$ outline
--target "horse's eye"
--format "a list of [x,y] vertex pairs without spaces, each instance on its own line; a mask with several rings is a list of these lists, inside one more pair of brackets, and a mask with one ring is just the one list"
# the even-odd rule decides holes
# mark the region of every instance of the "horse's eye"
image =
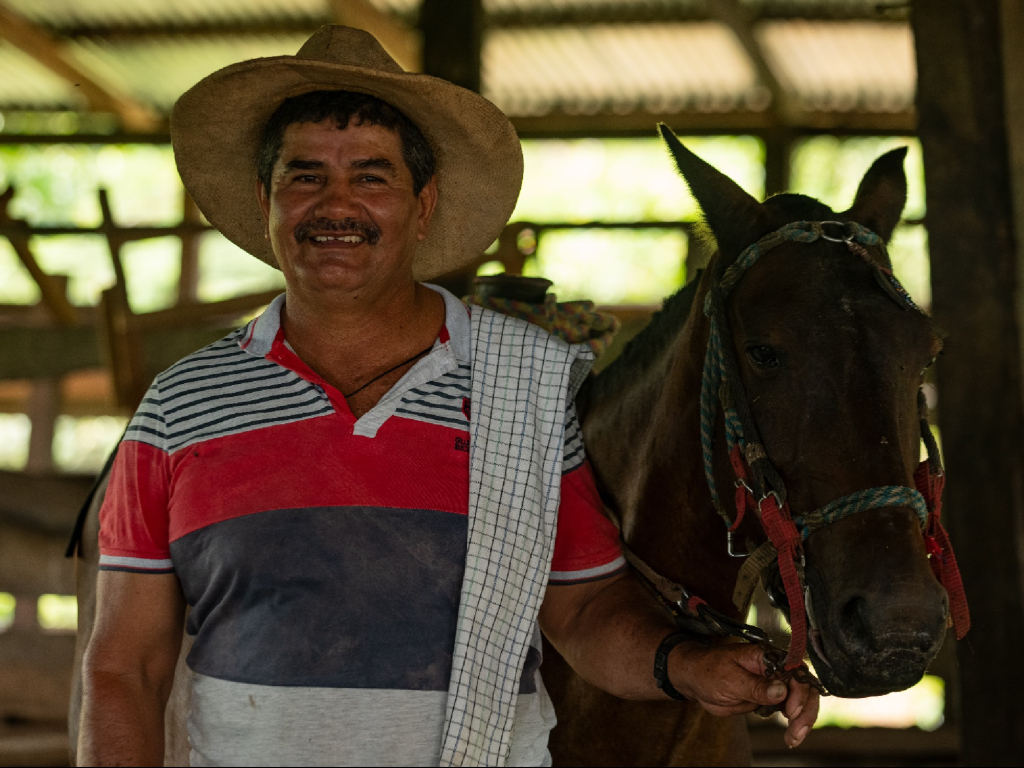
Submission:
[[764,368],[777,368],[780,364],[779,357],[773,348],[763,345],[755,345],[747,348],[747,353],[752,362],[759,367]]

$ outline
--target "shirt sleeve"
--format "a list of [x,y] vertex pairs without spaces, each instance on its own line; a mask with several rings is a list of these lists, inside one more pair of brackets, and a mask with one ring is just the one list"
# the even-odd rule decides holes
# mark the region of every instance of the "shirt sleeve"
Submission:
[[173,572],[169,546],[168,491],[169,487],[168,456],[166,448],[166,431],[157,384],[153,384],[129,425],[117,450],[100,514],[99,548],[100,552],[99,569],[105,570],[160,574]]
[[607,578],[621,571],[626,566],[619,543],[619,531],[603,514],[603,507],[593,474],[584,452],[580,428],[574,404],[570,404],[567,414],[561,495],[553,557],[549,584],[567,585]]

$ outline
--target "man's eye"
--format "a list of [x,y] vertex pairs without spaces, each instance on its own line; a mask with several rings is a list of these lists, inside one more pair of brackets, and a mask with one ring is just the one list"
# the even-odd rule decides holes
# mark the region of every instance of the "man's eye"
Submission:
[[373,183],[383,182],[383,179],[381,177],[373,175],[365,175],[361,177],[361,181]]
[[746,348],[749,359],[756,365],[761,368],[769,369],[778,367],[781,363],[778,355],[774,349],[765,345],[753,345]]
[[315,183],[318,181],[318,177],[314,175],[310,174],[303,174],[296,176],[294,180],[299,182],[306,183]]

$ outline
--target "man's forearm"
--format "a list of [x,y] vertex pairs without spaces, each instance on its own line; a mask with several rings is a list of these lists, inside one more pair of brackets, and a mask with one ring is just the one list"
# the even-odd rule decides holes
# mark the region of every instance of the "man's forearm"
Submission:
[[149,689],[135,676],[98,671],[84,673],[83,704],[79,734],[78,765],[141,766],[163,765],[164,753],[164,712],[167,697],[158,690]]
[[[571,642],[560,642],[555,633],[548,632],[549,638],[573,669],[590,683],[620,698],[647,700],[665,699],[666,695],[658,688],[653,675],[654,656],[659,643],[676,628],[633,577],[625,576],[607,585],[574,616]],[[542,612],[542,628],[546,629]]]

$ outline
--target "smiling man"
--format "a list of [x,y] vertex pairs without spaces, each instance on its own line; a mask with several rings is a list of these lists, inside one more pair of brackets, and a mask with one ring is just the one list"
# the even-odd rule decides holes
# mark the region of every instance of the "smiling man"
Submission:
[[[208,219],[235,243],[283,271],[288,289],[253,322],[159,375],[128,428],[116,458],[102,512],[96,626],[86,656],[79,760],[85,764],[157,764],[164,755],[164,712],[185,627],[190,709],[187,724],[192,764],[545,764],[553,714],[539,674],[540,629],[585,678],[618,696],[654,699],[685,695],[721,716],[779,703],[791,721],[788,741],[798,743],[816,716],[816,693],[763,677],[756,646],[705,647],[682,638],[624,568],[614,527],[603,517],[571,399],[584,353],[527,324],[475,308],[423,280],[467,264],[496,238],[514,207],[523,169],[518,141],[507,119],[484,98],[437,79],[404,73],[368,34],[329,26],[310,39],[297,56],[242,62],[212,75],[182,97],[172,117],[173,140],[182,180]],[[668,657],[668,674],[654,672],[658,646]]]

